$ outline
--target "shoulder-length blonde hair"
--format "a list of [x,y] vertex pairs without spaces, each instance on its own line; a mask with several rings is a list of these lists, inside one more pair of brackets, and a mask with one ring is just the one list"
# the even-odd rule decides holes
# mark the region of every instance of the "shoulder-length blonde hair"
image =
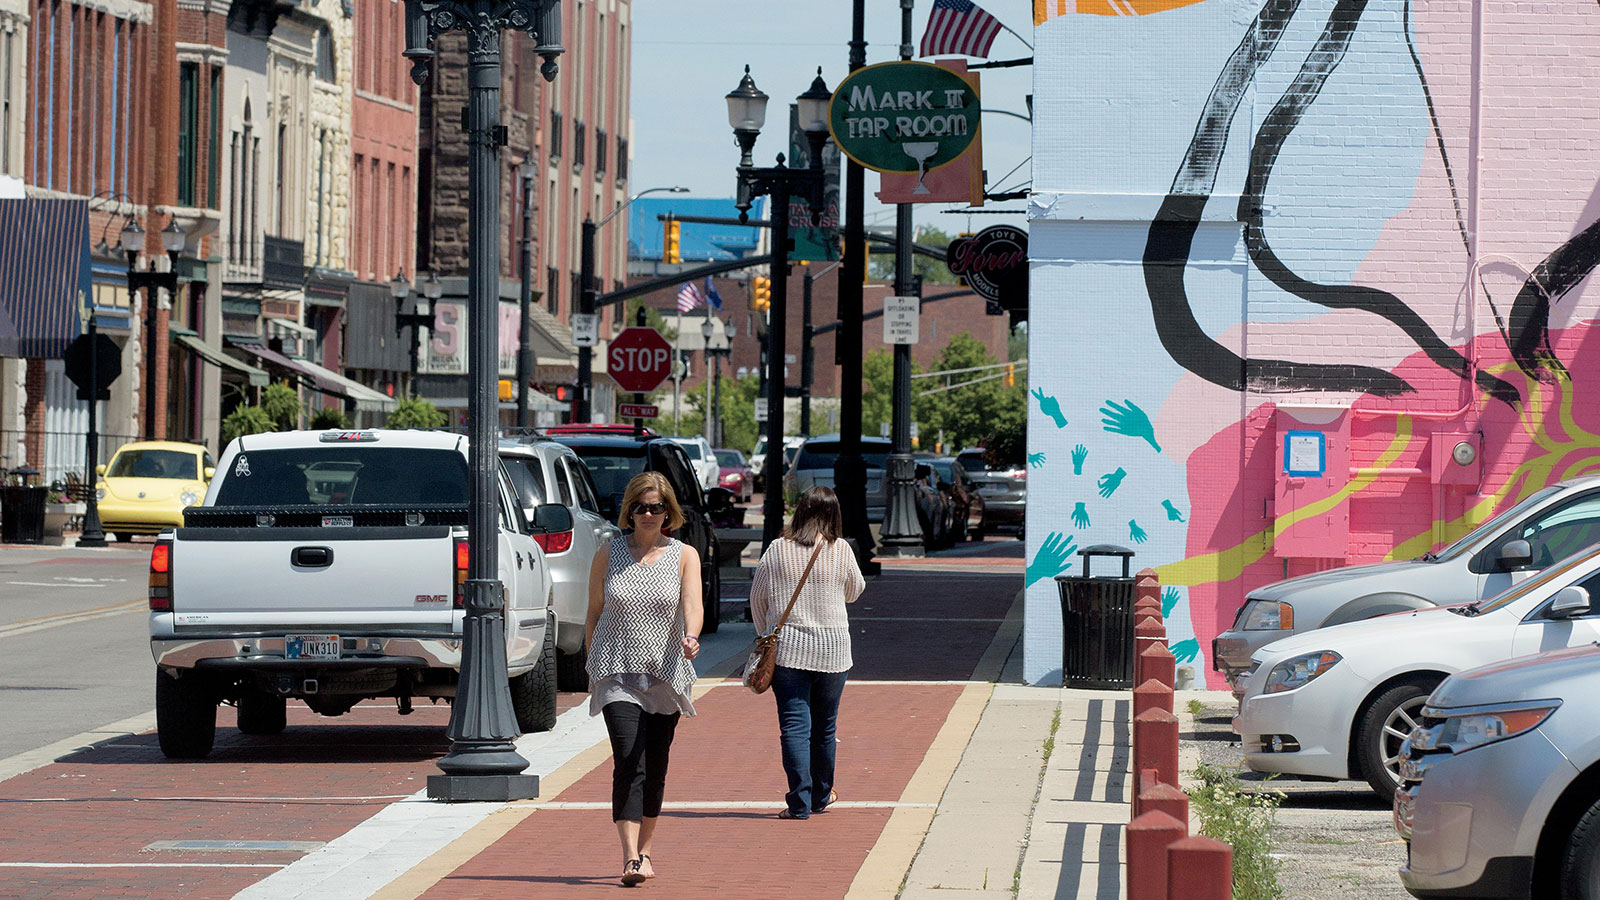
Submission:
[[683,525],[684,517],[671,485],[664,476],[657,472],[642,472],[631,479],[625,489],[618,515],[618,525],[625,529],[633,529],[632,506],[645,493],[654,490],[660,493],[663,502],[666,506],[666,517],[662,527],[664,531],[675,531]]

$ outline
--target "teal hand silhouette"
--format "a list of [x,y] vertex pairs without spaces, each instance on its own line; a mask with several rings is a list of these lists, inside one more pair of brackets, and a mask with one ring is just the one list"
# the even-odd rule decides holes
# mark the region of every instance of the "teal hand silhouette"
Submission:
[[1098,479],[1099,493],[1103,498],[1110,498],[1120,485],[1126,474],[1124,468],[1118,467],[1114,472],[1103,475]]
[[1075,526],[1081,528],[1086,528],[1090,526],[1091,522],[1086,510],[1086,506],[1084,502],[1077,502],[1071,515],[1072,520]]
[[1082,476],[1082,471],[1083,465],[1088,455],[1088,450],[1086,446],[1078,443],[1072,452],[1071,457],[1074,471],[1074,475]]
[[1051,532],[1045,539],[1034,559],[1026,568],[1025,585],[1030,585],[1042,579],[1051,578],[1069,569],[1071,556],[1077,548],[1071,536],[1064,537],[1058,532]]
[[1046,461],[1046,454],[1041,452],[1028,455],[1028,461],[1031,467],[1036,468],[1042,467]]
[[1130,520],[1128,524],[1130,531],[1130,539],[1139,545],[1147,541],[1147,533],[1137,524],[1136,520]]
[[1172,645],[1170,649],[1176,661],[1185,663],[1190,662],[1197,658],[1199,654],[1199,642],[1194,639],[1188,639]]
[[1105,431],[1143,439],[1147,442],[1159,453],[1161,448],[1154,438],[1153,426],[1145,412],[1137,405],[1125,399],[1122,404],[1108,400],[1100,410]]
[[1168,521],[1185,522],[1185,518],[1179,510],[1177,510],[1170,499],[1162,501],[1162,505],[1165,509],[1167,514]]
[[1180,599],[1180,595],[1177,589],[1169,586],[1163,589],[1161,596],[1161,601],[1162,615],[1163,619],[1168,618]]
[[1041,412],[1052,419],[1058,429],[1066,427],[1068,423],[1060,408],[1057,398],[1052,395],[1045,395],[1041,388],[1035,388],[1031,393],[1038,400]]

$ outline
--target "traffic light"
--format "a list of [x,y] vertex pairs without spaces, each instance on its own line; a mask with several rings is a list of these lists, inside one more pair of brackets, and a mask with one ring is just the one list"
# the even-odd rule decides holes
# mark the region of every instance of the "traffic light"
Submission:
[[1015,368],[1014,364],[1008,364],[1006,370],[1004,381],[1005,387],[1014,387],[1015,383]]
[[676,220],[669,220],[665,223],[664,232],[663,261],[669,263],[676,264],[681,262],[680,242],[681,234],[681,223]]
[[555,385],[551,393],[554,399],[559,402],[566,404],[573,403],[577,397],[577,386],[569,384]]
[[770,278],[763,276],[754,276],[752,280],[751,295],[751,309],[760,312],[766,312],[770,307]]
[[503,402],[512,400],[514,397],[514,381],[507,379],[499,379],[498,384],[498,399]]

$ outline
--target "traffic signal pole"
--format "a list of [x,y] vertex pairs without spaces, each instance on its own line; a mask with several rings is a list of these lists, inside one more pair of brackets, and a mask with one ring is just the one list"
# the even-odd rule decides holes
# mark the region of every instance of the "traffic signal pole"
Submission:
[[533,353],[530,347],[530,321],[532,262],[532,236],[533,174],[525,169],[522,179],[522,234],[520,252],[520,305],[519,342],[516,368],[517,384],[517,400],[516,423],[519,428],[529,427],[529,383],[534,371]]
[[[594,315],[596,307],[596,292],[594,280],[596,225],[592,218],[586,217],[581,226],[580,287],[579,312],[586,315]],[[574,422],[585,423],[592,421],[592,347],[582,345],[578,350],[578,382]]]
[[784,411],[785,381],[783,364],[785,349],[790,190],[787,178],[772,178],[770,196],[773,210],[771,236],[772,243],[769,326],[766,330],[767,350],[767,458],[764,464],[766,483],[763,506],[763,550],[779,537],[784,523]]
[[[863,285],[867,268],[864,216],[864,167],[846,157],[844,251],[838,286],[838,316],[841,324],[836,341],[836,360],[841,368],[840,452],[835,464],[835,487],[842,507],[846,537],[853,541],[862,570],[870,574],[877,570],[873,559],[874,543],[866,507],[866,469],[861,453],[863,360]],[[866,66],[866,42],[864,36],[864,0],[852,0],[852,35],[849,44],[849,69],[853,72]]]

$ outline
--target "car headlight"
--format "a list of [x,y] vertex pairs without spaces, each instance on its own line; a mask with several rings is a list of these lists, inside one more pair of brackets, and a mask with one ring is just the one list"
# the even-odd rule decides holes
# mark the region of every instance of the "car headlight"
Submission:
[[1272,693],[1288,691],[1304,686],[1329,670],[1342,659],[1341,655],[1333,651],[1319,651],[1298,656],[1277,663],[1269,672],[1262,693]]
[[184,507],[193,506],[199,502],[199,496],[192,490],[185,490],[179,496],[180,502]]
[[1294,626],[1294,616],[1292,604],[1279,601],[1252,600],[1247,602],[1241,628],[1248,631],[1267,630],[1292,630]]
[[1525,733],[1541,725],[1561,704],[1559,700],[1542,700],[1530,705],[1524,703],[1453,710],[1424,710],[1425,717],[1443,720],[1438,724],[1421,730],[1413,734],[1413,744],[1419,749],[1444,749],[1456,754]]
[[96,489],[96,498],[97,502],[105,500],[106,494],[106,490],[103,486]]

